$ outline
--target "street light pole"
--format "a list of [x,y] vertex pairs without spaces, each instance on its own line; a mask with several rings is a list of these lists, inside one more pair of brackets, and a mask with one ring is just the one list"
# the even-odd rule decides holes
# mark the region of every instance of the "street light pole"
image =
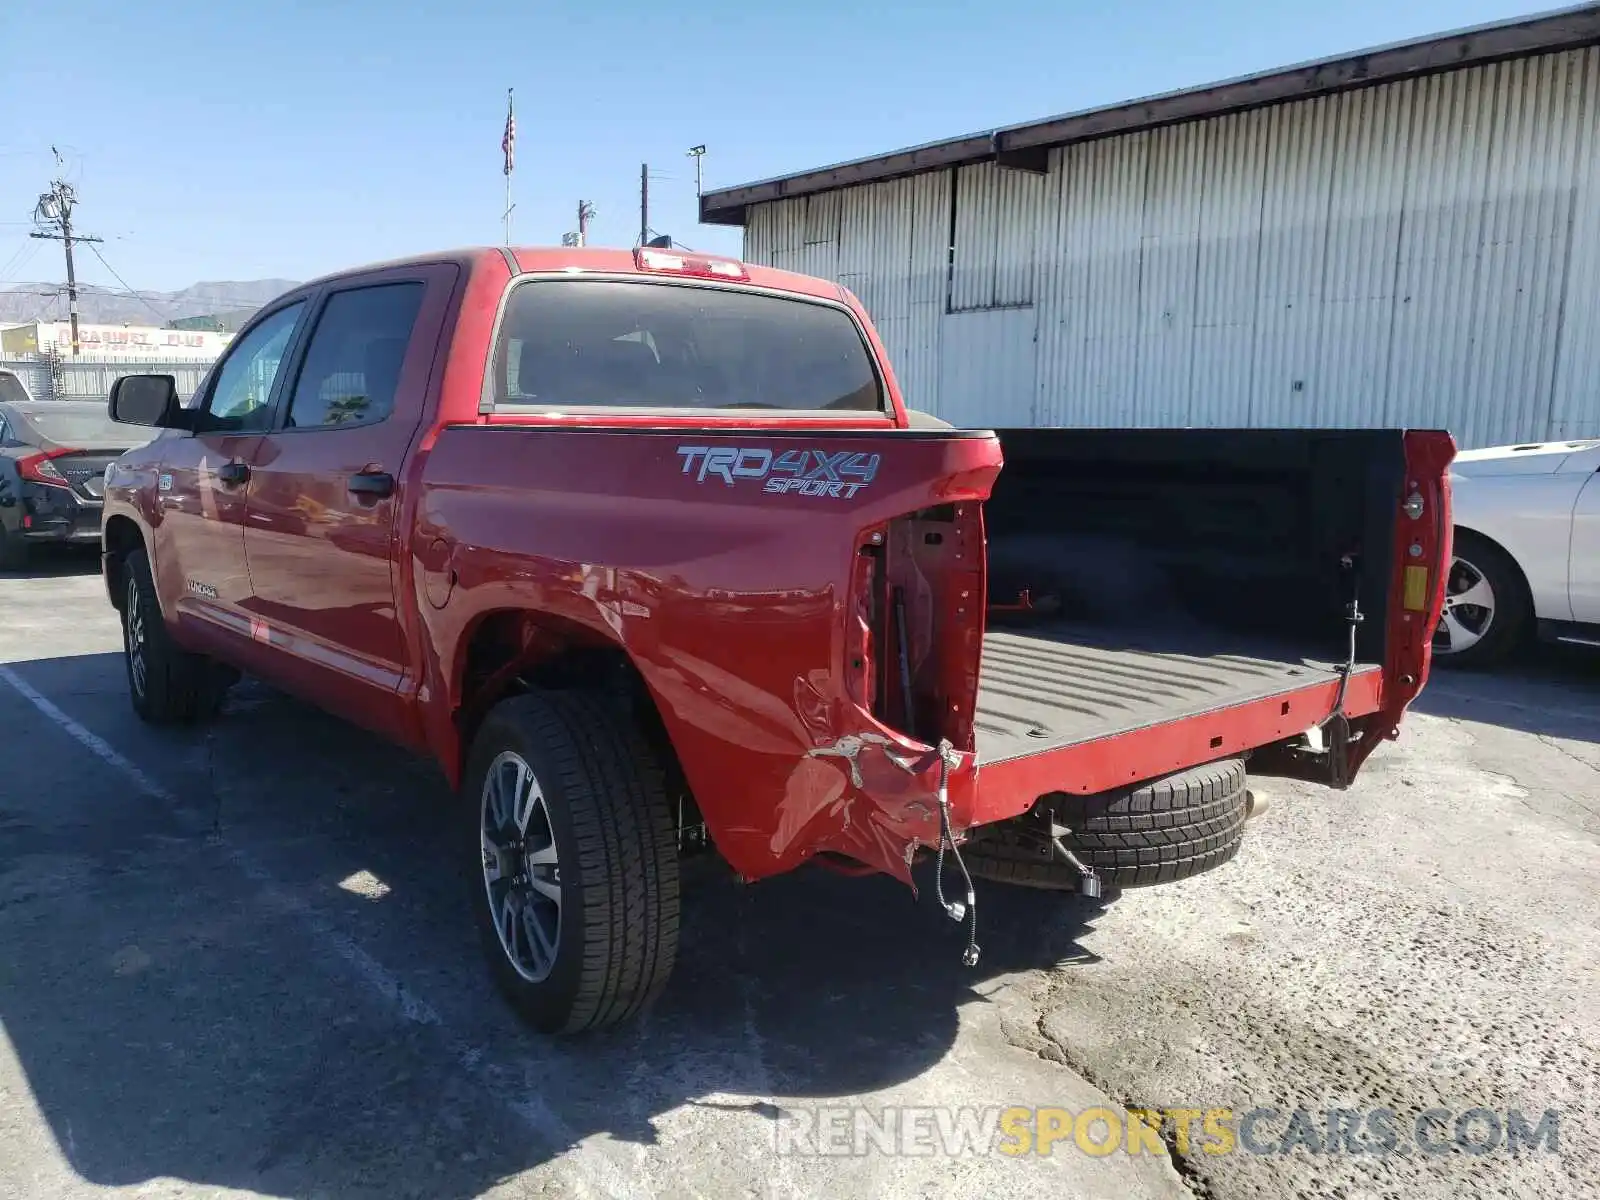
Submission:
[[690,148],[686,155],[695,159],[697,201],[703,194],[703,162],[707,149],[703,143]]

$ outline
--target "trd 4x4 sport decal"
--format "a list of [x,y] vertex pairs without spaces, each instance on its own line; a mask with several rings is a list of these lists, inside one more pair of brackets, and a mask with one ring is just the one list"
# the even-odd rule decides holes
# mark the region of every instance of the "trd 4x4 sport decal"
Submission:
[[881,455],[847,451],[838,452],[819,449],[791,450],[776,454],[767,448],[714,447],[681,445],[675,451],[682,461],[682,474],[693,476],[698,484],[715,478],[731,488],[740,479],[763,480],[762,491],[771,494],[797,493],[806,496],[849,499],[875,479]]

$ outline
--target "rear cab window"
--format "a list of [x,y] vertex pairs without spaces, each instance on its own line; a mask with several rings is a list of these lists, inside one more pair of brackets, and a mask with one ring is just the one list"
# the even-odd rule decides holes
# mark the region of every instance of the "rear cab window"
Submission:
[[150,441],[158,431],[112,422],[103,405],[56,401],[31,404],[26,408],[17,408],[15,422],[7,426],[10,437],[31,444],[86,450],[126,450]]
[[489,391],[496,406],[552,412],[579,410],[767,410],[791,415],[889,414],[885,390],[871,352],[853,315],[844,305],[735,287],[648,279],[541,279],[517,282],[507,300],[496,345]]

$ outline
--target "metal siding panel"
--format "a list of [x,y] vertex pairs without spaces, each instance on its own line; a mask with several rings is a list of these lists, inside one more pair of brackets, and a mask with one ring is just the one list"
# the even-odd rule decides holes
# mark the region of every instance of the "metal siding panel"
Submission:
[[909,262],[907,268],[907,328],[902,347],[892,361],[897,378],[908,406],[935,412],[939,404],[940,349],[948,264],[951,193],[948,172],[939,172],[910,179],[912,187],[912,226]]
[[1189,409],[1189,392],[1197,282],[1203,158],[1211,130],[1209,124],[1169,127],[1153,133],[1143,206],[1143,228],[1140,247],[1142,270],[1140,300],[1139,355],[1135,401],[1126,423],[1135,426],[1184,425]]
[[755,205],[750,208],[743,234],[742,257],[745,262],[761,265],[772,265],[772,257],[775,241],[776,215],[778,206],[786,202],[780,201],[775,203]]
[[958,168],[956,175],[953,253],[950,284],[950,307],[957,311],[987,307],[993,304],[996,246],[989,206],[990,190],[986,185],[993,170],[991,163]]
[[1320,296],[1326,247],[1326,216],[1334,169],[1332,147],[1333,105],[1328,99],[1321,99],[1271,110],[1261,219],[1258,312],[1252,357],[1249,425],[1259,427],[1297,427],[1312,423],[1306,388],[1311,365],[1315,360],[1318,328],[1317,303]]
[[954,311],[1033,304],[1035,289],[1035,249],[1043,216],[1044,175],[1002,168],[990,162],[960,168],[957,172],[955,235],[950,305]]
[[1318,427],[1382,425],[1395,305],[1396,262],[1403,225],[1412,111],[1409,83],[1347,94],[1330,101],[1334,160],[1338,166],[1329,183],[1326,225],[1326,250],[1317,307],[1319,322],[1316,353],[1301,397],[1303,423]]
[[938,417],[964,427],[1030,426],[1034,420],[1036,310],[1013,307],[946,314],[942,319]]
[[909,182],[896,180],[844,192],[839,251],[839,279],[860,298],[884,341],[892,361],[897,359],[907,339],[908,295],[907,265],[910,259],[912,215],[909,207]]
[[1044,295],[1039,318],[1038,420],[1043,424],[1106,427],[1124,424],[1133,405],[1137,375],[1141,263],[1139,251],[1151,134],[1078,144],[1060,152],[1054,168],[1059,177],[1058,211],[1041,254]]
[[1576,131],[1575,199],[1570,211],[1569,258],[1564,275],[1564,288],[1557,318],[1556,369],[1552,383],[1546,432],[1553,439],[1600,436],[1600,308],[1600,48],[1581,52],[1576,94],[1567,93],[1567,106]]
[[1387,424],[1450,428],[1464,436],[1464,400],[1470,393],[1469,366],[1472,345],[1473,307],[1481,264],[1483,214],[1489,186],[1491,97],[1482,70],[1417,80],[1412,188],[1401,243],[1394,359],[1386,411]]
[[1549,398],[1554,375],[1561,292],[1570,246],[1578,126],[1575,101],[1580,93],[1581,59],[1579,55],[1555,55],[1485,67],[1494,101],[1490,132],[1490,188],[1487,195],[1467,373],[1468,388],[1462,441],[1476,446],[1549,436]]
[[804,239],[799,268],[803,273],[827,279],[836,279],[838,274],[838,253],[842,198],[839,192],[829,192],[806,197]]
[[996,253],[993,303],[998,306],[1029,305],[1035,302],[1037,248],[1044,211],[1047,177],[1035,173],[994,167],[992,172],[995,192]]
[[[928,203],[944,176],[917,176],[842,190],[838,223],[837,278],[861,300],[881,339],[907,404],[924,409],[934,405],[933,390],[938,380],[938,326],[928,312],[928,255],[929,222],[939,217],[941,206]],[[942,305],[942,270],[936,297]],[[937,234],[939,244],[948,234]]]
[[1186,423],[1197,426],[1228,427],[1246,424],[1250,405],[1252,351],[1259,298],[1261,214],[1269,119],[1263,110],[1210,122],[1210,145],[1204,157],[1199,219],[1197,283]]

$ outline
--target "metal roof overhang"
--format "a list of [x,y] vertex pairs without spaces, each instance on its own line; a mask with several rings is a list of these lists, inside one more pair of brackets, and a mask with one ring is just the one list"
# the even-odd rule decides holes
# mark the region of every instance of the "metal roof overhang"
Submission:
[[1051,148],[1521,57],[1600,44],[1600,2],[1400,43],[1122,103],[927,144],[797,174],[706,192],[700,201],[702,223],[742,226],[750,205],[916,174],[947,167],[992,160],[1017,169],[1043,172]]

